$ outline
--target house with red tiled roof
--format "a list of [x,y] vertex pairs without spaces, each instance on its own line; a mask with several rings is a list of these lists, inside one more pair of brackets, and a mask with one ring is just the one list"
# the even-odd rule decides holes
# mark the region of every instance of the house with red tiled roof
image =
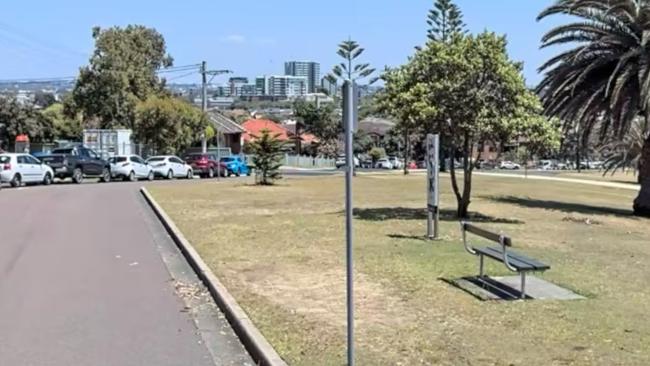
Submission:
[[[246,132],[243,135],[243,139],[245,143],[254,140],[254,136],[260,136],[263,130],[269,130],[272,135],[277,135],[280,140],[291,142],[295,142],[295,130],[286,128],[286,127],[273,121],[266,119],[252,119],[243,123],[242,126]],[[318,140],[314,135],[306,133],[301,134],[301,140],[303,145],[307,145],[318,142]]]
[[277,135],[280,140],[286,141],[290,141],[290,132],[285,128],[279,124],[273,121],[266,119],[252,119],[243,123],[242,126],[245,131],[243,137],[245,143],[249,142],[253,140],[255,136],[260,136],[263,130],[269,130],[272,135]]

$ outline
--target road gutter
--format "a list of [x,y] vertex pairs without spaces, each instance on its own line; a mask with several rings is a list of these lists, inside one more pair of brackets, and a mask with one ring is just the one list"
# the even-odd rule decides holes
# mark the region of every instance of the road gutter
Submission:
[[144,186],[140,190],[146,201],[150,206],[197,275],[205,285],[221,310],[224,314],[242,343],[258,365],[267,366],[288,366],[257,328],[226,288],[203,260],[191,244],[184,236],[172,220],[153,198]]

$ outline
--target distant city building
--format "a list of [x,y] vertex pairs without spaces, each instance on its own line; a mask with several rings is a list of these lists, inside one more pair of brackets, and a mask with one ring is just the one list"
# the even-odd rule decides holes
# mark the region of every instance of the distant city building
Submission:
[[320,79],[320,64],[315,62],[299,61],[290,61],[285,63],[285,75],[300,77],[303,77],[307,79],[307,93],[313,93],[317,92],[318,87]]
[[231,77],[229,80],[230,91],[230,95],[233,96],[241,96],[242,92],[242,90],[241,90],[244,85],[248,84],[248,78],[244,77]]
[[303,96],[307,93],[307,79],[308,78],[284,75],[282,76],[272,76],[268,77],[268,89],[266,92],[266,96],[293,98]]
[[336,82],[333,82],[326,76],[321,79],[321,88],[330,96],[336,96],[338,91],[338,87]]
[[269,78],[265,75],[256,78],[256,84],[255,82],[257,93],[257,95],[262,96],[269,95],[269,86],[268,81],[269,83]]

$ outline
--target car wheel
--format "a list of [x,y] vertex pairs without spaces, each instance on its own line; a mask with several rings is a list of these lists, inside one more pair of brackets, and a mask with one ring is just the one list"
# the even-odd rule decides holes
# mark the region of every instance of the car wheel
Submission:
[[149,181],[153,181],[155,177],[153,171],[150,171],[147,177],[147,178]]
[[47,185],[46,186],[51,184],[53,180],[51,175],[49,174],[51,173],[46,173],[42,182],[43,185]]
[[170,180],[174,178],[174,175],[172,170],[169,170],[166,177],[167,177],[168,180]]
[[252,174],[252,172],[250,168],[247,170],[246,176],[251,176]]
[[215,173],[214,172],[214,171],[211,167],[208,172],[208,173],[207,177],[210,178],[214,178]]
[[232,173],[233,174],[231,170],[228,170],[227,173],[227,177],[231,177]]
[[236,177],[240,177],[241,173],[240,175],[240,169],[238,169],[235,173]]
[[81,168],[75,168],[73,171],[72,179],[74,183],[79,184],[81,184],[82,183],[84,178],[83,175]]
[[102,174],[100,178],[100,181],[106,183],[110,182],[111,178],[111,173],[109,169],[108,168],[104,168],[102,171]]
[[135,173],[132,171],[131,171],[128,176],[128,180],[131,182],[135,182],[137,179]]
[[192,178],[193,180],[193,172],[191,169],[187,171],[186,178],[191,180]]
[[16,188],[21,186],[22,184],[22,179],[20,175],[21,174],[15,174],[10,182],[11,187],[12,187]]

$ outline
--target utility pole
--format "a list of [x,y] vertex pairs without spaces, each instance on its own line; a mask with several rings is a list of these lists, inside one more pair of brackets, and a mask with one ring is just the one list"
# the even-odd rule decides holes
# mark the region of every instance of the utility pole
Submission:
[[[207,113],[207,62],[203,61],[201,65],[201,70],[200,70],[202,77],[202,112]],[[202,153],[206,154],[207,150],[207,143],[205,131],[202,131],[201,136],[201,141]]]
[[[202,78],[202,111],[206,114],[208,107],[207,93],[208,83],[207,76],[210,75],[213,77],[217,75],[231,73],[233,72],[230,70],[207,70],[207,62],[203,61],[201,64],[200,71]],[[207,153],[207,139],[204,130],[201,134],[202,153]],[[217,135],[218,140],[218,131],[214,131]]]

